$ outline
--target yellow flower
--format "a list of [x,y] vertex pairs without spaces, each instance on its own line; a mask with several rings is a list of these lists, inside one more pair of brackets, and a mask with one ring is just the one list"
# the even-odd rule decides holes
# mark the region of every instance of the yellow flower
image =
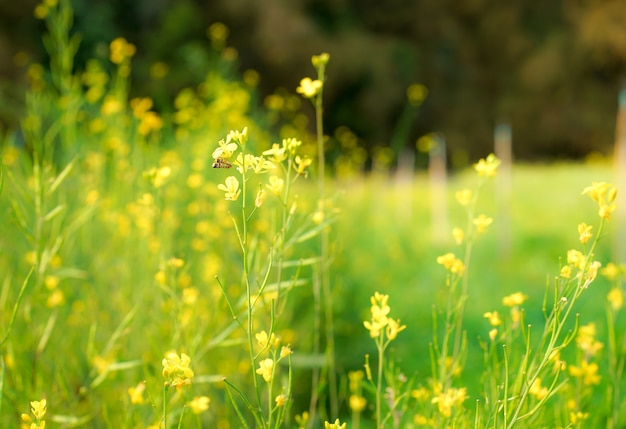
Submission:
[[233,176],[230,176],[225,179],[225,184],[218,184],[217,188],[225,192],[225,200],[236,201],[241,192],[239,188],[239,182],[237,178]]
[[358,395],[352,394],[349,399],[349,405],[350,409],[354,412],[360,412],[364,410],[367,404],[367,400],[363,397]]
[[231,130],[228,134],[226,138],[226,144],[228,144],[232,141],[234,141],[238,142],[240,146],[244,146],[247,140],[247,127],[243,127],[245,128],[241,131],[235,130]]
[[464,237],[464,232],[461,228],[455,227],[452,231],[452,235],[454,239],[457,244],[458,245],[462,244]]
[[262,375],[263,379],[267,382],[270,382],[273,376],[274,362],[273,360],[268,358],[263,360],[259,362],[259,367],[256,371],[256,373]]
[[258,344],[262,350],[264,350],[269,347],[274,347],[272,348],[278,347],[279,343],[280,343],[280,339],[276,337],[273,332],[269,337],[265,330],[264,330],[254,335]]
[[487,312],[483,314],[483,317],[488,319],[491,326],[499,326],[502,322],[497,311],[493,311],[495,312]]
[[473,196],[473,192],[472,191],[468,189],[464,189],[456,192],[455,197],[458,203],[462,206],[468,206],[472,201]]
[[115,64],[122,64],[125,60],[130,58],[135,54],[136,50],[135,46],[127,41],[125,38],[120,37],[113,40],[110,45],[110,60]]
[[474,169],[478,172],[479,176],[492,177],[496,175],[497,169],[501,162],[494,154],[489,154],[486,159],[480,159],[479,162],[474,165]]
[[213,151],[212,156],[214,159],[218,158],[227,159],[231,158],[233,154],[238,148],[237,143],[231,142],[226,143],[223,139],[218,142],[219,147]]
[[269,182],[266,186],[268,190],[272,193],[276,195],[279,195],[282,191],[284,187],[284,180],[276,176],[270,176],[269,178]]
[[597,373],[599,368],[596,363],[589,363],[583,360],[580,367],[572,365],[569,366],[569,373],[574,377],[582,379],[584,385],[596,385],[600,384],[601,376]]
[[275,401],[277,407],[280,407],[285,405],[287,401],[287,399],[286,395],[282,394],[276,396]]
[[190,357],[183,352],[180,356],[174,352],[168,352],[162,362],[163,367],[162,374],[166,380],[165,385],[175,387],[179,389],[184,386],[190,384],[190,379],[193,378],[194,374],[193,370],[189,367],[190,363]]
[[516,292],[516,293],[504,297],[502,301],[503,305],[510,307],[517,306],[523,304],[528,298],[528,296],[520,292]]
[[576,412],[577,413],[571,412],[570,415],[570,420],[572,425],[577,425],[587,419],[589,415],[589,413],[584,413],[580,411]]
[[311,61],[312,61],[312,65],[317,68],[322,67],[323,67],[328,63],[329,59],[329,54],[327,53],[322,53],[318,55],[313,55]]
[[300,156],[296,156],[295,158],[296,170],[297,174],[300,175],[304,174],[306,168],[310,165],[311,165],[312,161],[310,158],[301,158]]
[[424,85],[420,84],[414,84],[409,85],[406,92],[409,103],[413,105],[418,105],[422,103],[426,97],[428,93],[427,89]]
[[194,397],[192,401],[190,401],[187,405],[191,410],[195,414],[200,414],[205,411],[209,409],[210,398],[206,396],[202,396],[198,397]]
[[389,318],[388,323],[386,329],[386,334],[389,340],[392,340],[396,338],[398,333],[406,329],[406,325],[401,325],[399,324],[399,320],[397,321],[393,319]]
[[313,80],[307,76],[300,81],[300,86],[295,90],[306,98],[312,98],[316,96],[321,90],[323,85],[322,81],[318,80]]
[[298,424],[298,428],[300,429],[304,429],[306,427],[308,422],[309,416],[308,412],[305,411],[301,414],[299,414],[294,417],[295,422]]
[[580,240],[582,244],[586,244],[591,237],[593,236],[592,231],[593,226],[590,226],[583,222],[578,225],[579,239]]
[[289,346],[282,346],[281,349],[279,356],[281,360],[282,359],[292,354],[293,352]]
[[579,349],[584,352],[586,357],[594,356],[604,347],[603,343],[596,340],[596,328],[595,323],[591,323],[579,327],[576,339],[576,343]]
[[560,271],[560,276],[565,278],[567,279],[571,278],[572,271],[571,266],[567,265],[565,266],[563,266]]
[[336,419],[334,423],[330,423],[327,421],[325,421],[325,429],[346,429],[347,425],[347,423],[344,423],[342,424],[339,419]]
[[360,370],[356,370],[358,371],[349,371],[348,375],[349,381],[349,388],[350,392],[358,392],[362,381],[364,377],[364,371]]
[[262,205],[265,200],[267,194],[265,190],[263,189],[259,189],[255,198],[255,205],[257,208],[262,206]]
[[136,387],[132,387],[128,388],[128,393],[130,397],[131,404],[142,404],[146,401],[145,400],[143,396],[146,387],[145,382],[139,382]]
[[451,388],[444,392],[441,392],[431,400],[431,403],[437,404],[439,412],[445,417],[450,417],[452,413],[453,408],[460,407],[467,398],[466,388]]
[[612,262],[610,262],[599,272],[610,281],[616,281],[620,276],[623,271],[621,267],[616,264]]
[[443,265],[445,269],[449,271],[454,274],[462,275],[464,270],[464,266],[463,262],[459,259],[452,253],[448,253],[441,256],[437,257],[437,263]]
[[607,295],[607,299],[613,311],[619,311],[623,306],[624,300],[624,296],[621,287],[613,287]]
[[529,393],[534,396],[539,400],[543,399],[547,396],[549,392],[548,388],[545,387],[541,385],[541,378],[537,377],[534,381],[529,390]]
[[593,182],[591,186],[586,187],[582,192],[583,195],[587,195],[599,205],[599,216],[608,221],[612,212],[616,210],[616,205],[615,201],[617,194],[617,189],[612,185],[605,182]]
[[496,328],[494,328],[490,330],[488,334],[491,341],[494,341],[496,338],[498,333],[498,329]]
[[493,222],[493,218],[487,217],[486,215],[482,214],[473,220],[473,224],[477,227],[476,228],[477,233],[481,233],[485,231],[488,226]]
[[34,401],[30,402],[31,408],[31,412],[34,416],[34,420],[27,414],[21,414],[21,418],[24,423],[28,424],[30,429],[45,429],[45,422],[44,418],[47,410],[47,402],[45,398],[40,401]]
[[280,147],[282,146],[277,143],[273,143],[272,148],[263,152],[262,154],[266,156],[270,156],[273,161],[277,163],[281,162],[287,158],[286,152],[286,148],[284,147]]

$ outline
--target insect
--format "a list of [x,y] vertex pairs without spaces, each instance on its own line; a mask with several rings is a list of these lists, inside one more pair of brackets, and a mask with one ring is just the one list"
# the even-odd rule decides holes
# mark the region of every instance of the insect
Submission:
[[217,157],[219,158],[215,158],[213,163],[212,166],[214,168],[231,168],[232,166],[232,164],[224,159]]

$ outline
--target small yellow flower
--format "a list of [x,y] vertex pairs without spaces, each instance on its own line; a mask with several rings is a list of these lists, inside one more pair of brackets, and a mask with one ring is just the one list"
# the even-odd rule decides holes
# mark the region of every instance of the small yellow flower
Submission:
[[225,200],[236,201],[241,192],[239,188],[239,182],[237,178],[233,176],[230,176],[225,179],[225,184],[218,184],[217,188],[225,192]]
[[268,190],[272,193],[276,195],[280,195],[284,187],[284,180],[276,176],[270,176],[269,178],[269,182],[266,186]]
[[473,196],[473,192],[472,191],[468,189],[464,189],[456,192],[455,197],[458,203],[462,206],[469,206],[472,201]]
[[318,80],[313,80],[307,76],[300,81],[300,86],[295,90],[306,98],[312,98],[316,96],[321,90],[323,85],[322,81]]
[[339,419],[336,419],[334,423],[330,423],[327,421],[325,421],[325,429],[346,429],[347,425],[347,423],[344,423],[342,424]]
[[130,58],[135,54],[136,50],[135,46],[127,41],[125,38],[120,37],[113,40],[110,45],[110,60],[115,64],[122,64],[125,60]]
[[541,385],[541,378],[537,377],[534,381],[529,390],[529,393],[534,396],[539,400],[543,399],[547,396],[549,392],[547,387]]
[[477,227],[476,228],[477,233],[483,233],[489,225],[493,222],[493,218],[487,217],[486,215],[482,214],[473,220],[473,224]]
[[528,296],[520,292],[516,292],[516,293],[504,297],[502,301],[503,305],[510,307],[517,306],[523,304],[528,298]]
[[238,148],[237,143],[232,142],[226,143],[223,139],[218,142],[218,147],[213,151],[212,156],[214,159],[218,158],[227,159],[231,158],[233,154]]
[[362,412],[365,408],[367,404],[367,400],[363,397],[355,394],[351,394],[349,400],[349,406],[352,411],[357,413]]
[[428,92],[427,88],[423,84],[413,84],[409,85],[406,92],[409,103],[415,106],[421,104],[427,96]]
[[479,162],[474,165],[474,169],[478,172],[479,176],[489,177],[493,177],[496,175],[497,169],[501,162],[494,154],[490,154],[484,159],[480,159]]
[[572,269],[571,266],[567,265],[565,266],[563,266],[560,271],[560,276],[565,278],[567,279],[571,278],[572,273]]
[[498,330],[497,328],[494,328],[490,330],[488,334],[491,341],[493,341],[497,338]]
[[577,425],[587,419],[589,415],[589,413],[584,413],[580,411],[576,412],[571,412],[570,415],[570,420],[572,425]]
[[298,424],[298,429],[303,429],[307,426],[309,418],[309,413],[305,411],[301,414],[299,414],[294,417],[295,422]]
[[437,404],[439,412],[445,417],[450,417],[452,414],[453,408],[457,408],[461,406],[464,401],[468,398],[466,388],[451,388],[444,392],[441,392],[432,399],[430,403]]
[[579,239],[582,244],[586,244],[591,237],[593,236],[592,231],[593,226],[590,226],[583,222],[578,225]]
[[131,404],[141,404],[145,403],[145,399],[143,396],[146,387],[145,382],[139,382],[136,387],[132,387],[128,388],[128,393],[130,397]]
[[166,380],[165,385],[175,387],[179,389],[184,386],[190,384],[194,374],[193,370],[189,366],[191,361],[189,356],[183,353],[179,356],[176,352],[168,352],[162,362],[163,369],[162,374]]
[[386,329],[386,334],[388,339],[390,340],[394,340],[397,336],[397,334],[405,329],[406,329],[406,325],[401,325],[399,324],[399,320],[397,321],[393,319],[389,318],[388,323]]
[[279,343],[280,343],[280,339],[276,337],[273,332],[269,337],[265,330],[264,330],[254,335],[258,344],[262,350],[270,347],[274,348],[278,347]]
[[582,194],[587,195],[599,205],[599,216],[608,221],[612,212],[616,210],[616,205],[615,201],[617,194],[617,189],[612,185],[605,182],[593,182],[591,186],[584,188]]
[[576,343],[579,349],[584,352],[586,358],[591,357],[596,355],[605,345],[601,342],[596,340],[596,328],[595,323],[589,323],[589,324],[580,326],[577,335],[576,339]]
[[448,253],[441,256],[437,257],[437,263],[443,265],[445,269],[449,271],[454,274],[462,275],[464,270],[464,266],[463,261],[459,259],[452,253]]
[[277,143],[274,143],[271,149],[267,150],[262,153],[263,155],[271,157],[271,160],[277,163],[281,162],[287,158],[286,148],[282,146]]
[[298,175],[302,175],[305,173],[305,169],[310,165],[312,164],[312,160],[309,158],[301,158],[300,156],[296,156],[294,161],[296,165],[296,171]]
[[255,205],[257,208],[261,207],[263,203],[265,200],[267,194],[265,190],[263,189],[259,189],[255,198]]
[[27,414],[21,414],[21,418],[23,422],[29,425],[29,429],[44,429],[46,423],[44,419],[47,409],[47,402],[45,398],[40,401],[34,401],[30,402],[31,408],[31,412],[35,418],[33,419]]
[[287,399],[286,395],[282,394],[276,396],[275,401],[277,407],[280,407],[285,405],[287,401]]
[[619,287],[614,287],[608,292],[607,299],[613,311],[618,311],[623,307],[624,301],[624,295],[622,289]]
[[312,65],[317,68],[322,67],[324,67],[328,62],[330,57],[328,53],[322,53],[318,55],[313,55],[311,61],[312,61]]
[[619,279],[623,271],[623,268],[612,262],[610,262],[599,272],[610,281],[615,281]]
[[598,373],[599,368],[597,363],[589,363],[583,360],[580,366],[576,366],[572,365],[569,366],[569,373],[574,377],[582,379],[584,385],[596,385],[600,384],[601,377]]
[[500,318],[499,313],[496,311],[492,312],[487,312],[483,314],[483,317],[488,319],[491,326],[499,326],[502,322]]
[[452,231],[452,235],[457,245],[459,245],[463,243],[465,233],[464,232],[461,228],[455,227]]
[[259,367],[256,371],[256,373],[262,375],[263,379],[267,382],[270,382],[272,378],[273,374],[274,366],[274,362],[272,359],[268,358],[263,360],[259,362]]
[[210,398],[206,396],[201,396],[199,397],[195,397],[186,405],[191,409],[192,413],[196,414],[200,414],[205,411],[209,409]]
[[292,354],[293,352],[289,346],[282,346],[281,349],[279,356],[281,360],[282,359]]

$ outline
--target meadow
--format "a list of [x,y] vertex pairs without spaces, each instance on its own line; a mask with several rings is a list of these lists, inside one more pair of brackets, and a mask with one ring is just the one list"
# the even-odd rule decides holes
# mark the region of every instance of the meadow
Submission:
[[[401,175],[386,167],[363,172],[362,154],[349,133],[326,135],[323,125],[323,90],[328,54],[313,56],[311,74],[294,92],[272,95],[263,110],[256,105],[255,73],[235,74],[234,51],[226,45],[224,28],[217,23],[209,29],[210,65],[205,81],[181,90],[169,110],[156,111],[150,94],[131,97],[133,45],[121,37],[110,42],[106,58],[90,60],[82,71],[72,63],[79,39],[72,35],[69,1],[40,3],[34,14],[46,23],[45,45],[51,57],[49,70],[33,63],[28,70],[27,108],[20,130],[3,133],[0,203],[0,427],[51,428],[403,428],[624,427],[626,420],[621,414],[624,335],[622,282],[626,269],[611,257],[616,253],[616,192],[611,161],[505,166],[491,154],[447,175],[446,184],[435,189],[424,171]],[[310,132],[305,109],[315,111],[315,134]],[[336,164],[324,161],[331,149],[340,153]],[[167,69],[162,63],[154,68],[155,83]],[[447,208],[433,217],[433,204]]]

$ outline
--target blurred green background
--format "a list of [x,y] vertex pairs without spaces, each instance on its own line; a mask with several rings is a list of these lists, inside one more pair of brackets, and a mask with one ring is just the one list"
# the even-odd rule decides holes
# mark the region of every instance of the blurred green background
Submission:
[[[240,70],[254,69],[260,73],[261,100],[282,86],[292,92],[302,77],[311,74],[309,56],[326,50],[331,55],[325,99],[327,132],[331,134],[341,125],[349,126],[367,150],[391,144],[414,150],[417,137],[435,131],[445,134],[452,164],[461,165],[490,151],[494,127],[501,122],[512,125],[517,159],[581,158],[594,151],[611,154],[618,94],[626,76],[626,0],[576,0],[535,3],[526,1],[466,0],[445,3],[438,0],[396,0],[383,2],[367,0],[238,0],[184,1],[74,0],[75,28],[82,39],[75,66],[83,69],[87,58],[105,58],[107,44],[117,36],[125,37],[139,48],[134,60],[133,93],[152,95],[159,109],[166,109],[177,90],[200,82],[210,67],[206,29],[214,22],[224,22],[230,30],[228,43],[237,51]],[[0,5],[0,122],[5,127],[16,126],[23,104],[24,67],[32,61],[47,61],[40,38],[43,23],[32,18],[36,0],[17,1],[1,0]],[[406,112],[406,87],[415,81],[426,85],[430,94],[421,108]],[[156,83],[150,74],[151,65],[167,63],[168,74]],[[424,165],[427,161],[417,156],[417,165]]]

